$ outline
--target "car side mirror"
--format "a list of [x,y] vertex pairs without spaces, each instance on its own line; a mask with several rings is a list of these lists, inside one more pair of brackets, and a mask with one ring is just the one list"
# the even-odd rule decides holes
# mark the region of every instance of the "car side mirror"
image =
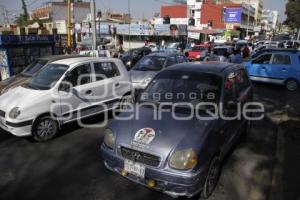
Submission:
[[60,84],[58,89],[59,91],[70,92],[71,88],[71,84],[67,82],[63,81],[65,82],[63,82]]

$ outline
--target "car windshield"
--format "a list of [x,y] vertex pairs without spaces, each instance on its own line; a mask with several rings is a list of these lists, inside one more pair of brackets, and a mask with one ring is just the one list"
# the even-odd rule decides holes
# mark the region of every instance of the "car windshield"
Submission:
[[213,102],[217,103],[220,99],[221,88],[222,82],[222,78],[216,75],[204,73],[199,73],[176,71],[166,71],[160,74],[155,78],[140,96],[138,101],[143,102],[168,103],[190,103],[194,105],[201,102]]
[[67,65],[55,64],[50,64],[46,66],[40,72],[32,77],[28,82],[26,86],[29,88],[33,89],[42,90],[47,90],[53,87],[55,84],[61,77],[66,71],[69,67]]
[[169,43],[167,46],[167,48],[177,48],[179,44],[177,43]]
[[193,48],[192,46],[192,51],[202,51],[206,50],[206,48],[202,46],[194,46]]
[[215,55],[220,56],[224,56],[226,52],[227,54],[228,50],[225,48],[216,48],[218,49],[214,49],[214,51],[213,51]]
[[134,66],[133,70],[142,71],[160,71],[163,67],[166,60],[166,57],[158,56],[147,56],[143,58]]
[[24,75],[28,76],[32,76],[39,71],[42,67],[46,65],[47,61],[48,60],[37,60],[33,62],[26,67],[21,73]]

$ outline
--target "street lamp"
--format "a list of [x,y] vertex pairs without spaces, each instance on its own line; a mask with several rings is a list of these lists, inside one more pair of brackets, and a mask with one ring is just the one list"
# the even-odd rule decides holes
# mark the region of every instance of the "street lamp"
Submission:
[[131,5],[131,1],[129,0],[128,1],[128,7],[129,21],[129,38],[128,36],[129,40],[129,50],[131,50],[131,26],[130,28],[131,22],[131,7],[130,9]]
[[250,4],[250,0],[248,0],[248,5],[247,6],[248,10],[248,14],[247,18],[248,16],[247,23],[247,32],[246,35],[248,39],[249,36],[249,28],[250,14],[250,8],[251,8]]

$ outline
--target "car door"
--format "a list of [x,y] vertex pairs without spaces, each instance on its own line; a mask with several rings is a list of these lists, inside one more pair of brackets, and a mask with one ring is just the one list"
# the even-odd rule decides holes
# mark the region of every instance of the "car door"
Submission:
[[289,76],[289,71],[291,70],[292,66],[292,61],[290,55],[285,53],[274,53],[271,63],[270,68],[270,75],[269,73],[270,78],[277,79],[282,81],[288,78]]
[[63,122],[67,122],[72,121],[77,119],[91,114],[90,110],[94,103],[93,96],[95,91],[93,89],[91,85],[92,81],[91,71],[91,67],[90,63],[83,63],[85,64],[80,64],[75,67],[66,73],[65,77],[61,83],[60,87],[67,84],[69,86],[67,90],[61,89],[59,91],[62,119]]
[[266,53],[256,58],[250,62],[250,66],[247,67],[248,72],[250,76],[263,77],[268,77],[270,72],[270,64],[272,56],[272,54],[270,53]]
[[122,82],[122,78],[119,70],[116,64],[112,61],[100,61],[98,62],[94,62],[93,65],[94,77],[95,83],[94,81],[93,85],[95,88],[95,99],[98,105],[99,104],[106,105],[108,109],[109,109],[121,99],[125,92],[125,83]]

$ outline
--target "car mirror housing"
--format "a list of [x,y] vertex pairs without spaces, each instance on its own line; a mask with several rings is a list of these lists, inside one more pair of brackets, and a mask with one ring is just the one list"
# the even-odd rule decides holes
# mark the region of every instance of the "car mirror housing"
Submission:
[[59,91],[70,92],[71,88],[71,84],[66,82],[62,82],[59,86],[58,91],[59,89]]

